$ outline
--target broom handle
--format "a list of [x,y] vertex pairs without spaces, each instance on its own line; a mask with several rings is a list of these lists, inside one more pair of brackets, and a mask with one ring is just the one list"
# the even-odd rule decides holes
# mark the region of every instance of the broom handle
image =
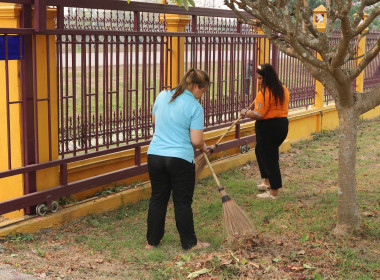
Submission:
[[204,152],[203,151],[203,155],[211,172],[211,173],[213,176],[215,181],[216,181],[218,188],[222,188],[221,187],[220,183],[213,169],[206,153]]
[[[228,129],[218,140],[214,145],[215,145],[215,147],[219,144],[224,137],[232,128],[234,126],[240,121],[243,116],[240,116]],[[255,101],[254,100],[246,110],[245,113],[249,110],[254,106]]]

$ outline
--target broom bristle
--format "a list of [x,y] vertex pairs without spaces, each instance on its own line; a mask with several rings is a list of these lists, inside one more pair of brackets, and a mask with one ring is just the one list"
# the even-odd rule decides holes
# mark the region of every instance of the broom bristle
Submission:
[[245,235],[253,232],[254,228],[251,221],[241,208],[231,199],[223,203],[223,215],[224,225],[228,238],[238,235]]
[[197,180],[199,176],[202,171],[207,163],[205,158],[203,154],[199,154],[195,159],[195,176]]

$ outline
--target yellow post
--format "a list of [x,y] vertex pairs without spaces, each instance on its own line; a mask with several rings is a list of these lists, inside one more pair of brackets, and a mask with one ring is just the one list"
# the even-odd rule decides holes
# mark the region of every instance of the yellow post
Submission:
[[[259,38],[257,46],[258,50],[258,56],[257,65],[260,65],[265,63],[269,63],[270,59],[270,43],[269,39],[267,37],[263,38]],[[257,27],[257,34],[261,35],[265,34],[263,30],[259,27]],[[256,80],[256,95],[258,92],[259,88],[257,79],[253,79],[254,83]],[[256,68],[255,70],[256,65],[253,65],[252,72],[253,78],[256,73]]]
[[[49,144],[49,130],[51,134],[51,160],[58,159],[58,131],[57,92],[56,59],[55,36],[49,36],[48,43],[45,35],[39,35],[35,37],[36,39],[36,74],[37,99],[46,99],[50,96],[50,107],[48,101],[39,101],[37,104],[38,131],[34,132],[38,135],[39,162],[44,162],[49,161],[50,157]],[[22,128],[21,113],[22,109],[20,104],[13,104],[9,106],[10,120],[10,139],[12,168],[22,167],[23,150],[22,145]],[[8,170],[8,136],[7,121],[6,87],[5,82],[0,84],[0,119],[4,120],[0,122],[0,156],[3,160],[0,161],[0,171]],[[19,197],[24,194],[24,180],[23,175],[19,175],[6,178],[0,179],[0,201],[6,200]],[[8,63],[9,87],[9,101],[17,101],[21,100],[21,88],[19,76],[20,70],[20,61],[11,59]],[[13,4],[6,4],[0,3],[0,26],[4,28],[19,28],[20,6]],[[37,171],[37,191],[43,190],[59,185],[59,178],[58,167],[51,168]],[[47,28],[54,28],[55,25],[54,20],[56,13],[56,9],[47,9]],[[6,218],[16,218],[24,215],[24,211],[20,210],[3,215]],[[5,81],[5,61],[0,61],[0,74],[1,80]],[[48,111],[50,110],[50,130],[49,125]],[[49,75],[48,72],[48,63],[49,65]],[[48,90],[49,85],[50,93]]]
[[[44,162],[49,161],[50,153],[49,147],[51,150],[51,160],[55,160],[58,159],[58,125],[57,96],[56,54],[55,36],[37,35],[36,38],[36,63],[37,75],[38,99],[46,99],[50,97],[50,109],[47,101],[38,102],[38,138],[39,162]],[[59,185],[59,167],[54,167],[52,168],[39,170],[36,174],[36,179],[37,191],[48,189]],[[55,25],[56,9],[48,8],[46,16],[47,26],[48,29],[54,29]],[[49,146],[49,108],[50,110],[50,123],[51,143]],[[49,74],[48,71],[48,63],[49,65]]]
[[[313,10],[313,22],[319,32],[324,32],[326,28],[326,16],[327,12],[325,7],[321,4],[320,6]],[[314,108],[322,108],[324,104],[324,87],[321,82],[317,81],[316,82],[316,91]],[[318,52],[317,57],[317,58],[321,60],[321,56]]]
[[[266,38],[260,38],[259,41],[259,54],[258,65],[266,63],[269,63],[270,59],[270,43],[269,39],[265,37]],[[262,29],[258,27],[257,29],[257,33],[260,35],[264,35],[265,34],[263,30]]]
[[[9,169],[8,161],[8,157],[11,156],[11,168],[22,167],[22,126],[21,115],[22,109],[20,104],[13,104],[8,106],[6,96],[7,92],[6,83],[6,74],[8,74],[8,83],[9,101],[21,101],[21,87],[19,78],[20,66],[19,60],[9,60],[7,66],[5,61],[0,61],[0,91],[0,167],[0,171],[5,171]],[[0,179],[0,201],[4,201],[22,196],[24,192],[24,180],[22,174],[14,176]],[[20,8],[14,4],[10,4],[0,3],[0,26],[4,28],[20,28],[19,24]],[[20,217],[24,215],[24,210],[19,210],[7,214],[3,216],[10,219]],[[10,130],[8,136],[8,120],[7,113],[9,109]],[[10,145],[10,156],[7,152]],[[8,66],[8,71],[5,70]]]
[[[176,87],[182,78],[184,74],[184,38],[182,37],[173,37],[171,43],[170,41],[168,47],[171,48],[170,51],[169,56],[166,61],[167,61],[168,65],[165,65],[166,72],[168,76],[168,81],[172,88]],[[166,23],[167,32],[175,32],[179,33],[185,31],[185,27],[188,25],[191,20],[190,16],[185,15],[169,14],[160,14],[160,21]],[[161,3],[167,4],[165,0]],[[171,69],[174,70],[173,73],[170,73]],[[177,71],[178,68],[179,74]]]
[[[364,89],[364,71],[362,71],[356,79],[356,91],[362,93]],[[362,37],[361,36],[358,46],[357,54],[358,56],[359,57],[365,54],[366,48],[366,36]],[[359,64],[363,59],[363,57],[359,58],[358,58],[356,63]],[[368,16],[368,14],[364,14],[363,18],[363,22]],[[369,28],[368,27],[363,31],[366,32],[367,32]]]

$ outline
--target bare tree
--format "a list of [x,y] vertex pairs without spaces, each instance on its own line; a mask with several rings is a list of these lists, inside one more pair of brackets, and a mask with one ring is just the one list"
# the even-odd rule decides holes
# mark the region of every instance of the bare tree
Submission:
[[[325,32],[318,31],[312,20],[313,12],[309,5],[316,1],[308,0],[224,0],[226,5],[237,14],[239,18],[248,24],[260,27],[271,41],[284,53],[300,60],[314,78],[321,82],[334,98],[339,118],[338,209],[338,221],[333,233],[344,234],[360,227],[360,216],[357,203],[355,166],[356,162],[357,134],[357,128],[360,115],[380,105],[380,85],[365,93],[353,91],[352,82],[379,53],[380,49],[380,38],[361,58],[356,55],[357,44],[366,34],[366,29],[380,14],[379,0],[359,0],[355,1],[333,0],[326,0],[327,15]],[[173,0],[180,6],[183,2],[187,9],[189,3],[194,6],[193,0]],[[334,42],[333,32],[338,27],[340,35],[338,43]],[[371,7],[369,16],[363,21],[364,9]],[[242,10],[255,17],[257,21],[250,19],[240,12]],[[355,60],[357,60],[349,70],[345,65]],[[355,4],[356,14],[350,19]],[[314,54],[316,52],[320,54],[320,60]]]
[[[339,118],[338,209],[338,221],[334,230],[335,234],[343,234],[349,231],[356,229],[360,226],[360,216],[357,203],[355,166],[356,160],[357,136],[357,126],[360,115],[374,108],[380,104],[380,85],[365,93],[355,92],[352,87],[352,82],[378,54],[380,50],[380,39],[362,56],[362,60],[350,69],[343,66],[348,62],[357,59],[355,42],[366,35],[365,30],[380,13],[380,7],[375,7],[363,22],[362,18],[366,7],[377,4],[380,0],[361,0],[357,12],[353,19],[348,18],[353,5],[352,1],[334,0],[326,0],[327,15],[325,32],[321,32],[313,25],[312,12],[308,5],[308,1],[296,0],[292,1],[278,0],[225,0],[225,4],[235,12],[244,22],[261,28],[268,37],[280,50],[288,55],[299,59],[312,75],[316,79],[321,82],[334,98]],[[340,37],[337,44],[332,41],[333,31],[339,26]],[[239,10],[243,10],[255,17],[259,21],[254,21],[244,16]],[[315,52],[320,53],[321,59],[316,59]]]

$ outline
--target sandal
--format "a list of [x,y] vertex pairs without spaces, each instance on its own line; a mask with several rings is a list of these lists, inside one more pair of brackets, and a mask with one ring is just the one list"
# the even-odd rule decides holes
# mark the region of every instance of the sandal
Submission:
[[264,199],[272,199],[274,200],[278,198],[278,196],[275,196],[271,194],[270,193],[268,190],[267,192],[260,194],[259,194],[255,197],[259,198]]
[[210,246],[210,243],[206,242],[201,242],[199,240],[195,246],[191,248],[191,250],[195,250],[207,248]]
[[260,191],[266,191],[270,189],[270,185],[266,185],[265,183],[260,183],[262,184],[257,185],[257,189]]

